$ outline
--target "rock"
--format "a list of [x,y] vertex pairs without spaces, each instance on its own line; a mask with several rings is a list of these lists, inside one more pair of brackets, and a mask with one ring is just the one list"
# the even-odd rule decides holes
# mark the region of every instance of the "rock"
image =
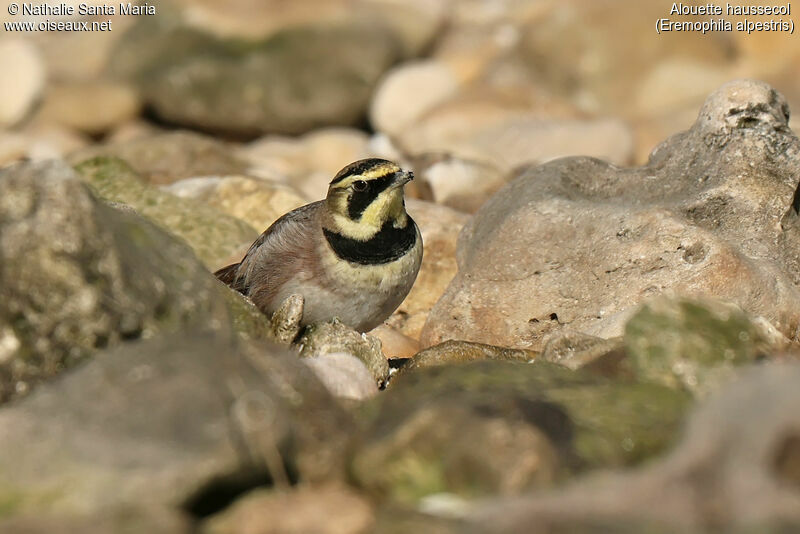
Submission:
[[[139,141],[149,137],[162,135],[166,132],[163,127],[150,122],[142,118],[138,118],[126,122],[117,126],[104,137],[106,147],[111,146],[117,146],[134,141]],[[203,139],[200,135],[196,139]],[[189,132],[182,132],[185,134]]]
[[207,176],[181,180],[161,188],[177,197],[194,199],[246,222],[255,229],[265,230],[282,215],[309,202],[306,197],[290,186],[277,182],[263,180],[246,176]]
[[381,350],[381,345],[378,339],[365,333],[359,333],[335,319],[330,322],[309,325],[298,342],[301,357],[311,357],[334,353],[344,353],[354,356],[365,364],[377,384],[383,384],[387,379],[389,372],[388,362]]
[[139,217],[98,203],[71,169],[62,163],[52,162],[12,166],[0,172],[0,291],[3,296],[0,312],[0,401],[25,393],[36,383],[73,366],[98,350],[125,341],[180,329],[200,322],[211,328],[227,326],[227,311],[216,284],[188,247]]
[[[434,60],[424,60],[416,62],[404,63],[389,72],[383,79],[377,88],[370,109],[370,122],[375,129],[393,136],[400,134],[420,117],[424,112],[453,94],[459,86],[459,81],[447,65]],[[416,98],[408,98],[412,94]]]
[[[715,66],[731,66],[737,53],[728,32],[662,32],[661,36],[654,33],[653,23],[660,18],[670,18],[669,8],[655,2],[643,4],[634,0],[601,0],[588,6],[580,0],[569,0],[565,2],[549,1],[540,9],[541,14],[520,28],[519,47],[523,64],[536,76],[537,82],[555,94],[564,95],[586,111],[615,116],[629,116],[631,108],[631,96],[645,73],[662,63],[687,58],[699,63]],[[688,21],[702,20],[702,17],[677,17],[672,14],[673,20]],[[569,43],[564,43],[563,35],[575,36]],[[668,80],[670,85],[680,84],[680,78]],[[620,32],[620,28],[630,28],[628,33]],[[651,24],[641,24],[643,20],[651,21]]]
[[456,242],[459,232],[467,220],[467,216],[445,207],[426,202],[410,199],[406,202],[408,211],[420,229],[424,245],[423,261],[414,285],[406,298],[385,323],[411,338],[418,339],[429,312],[457,272],[457,268],[455,256]]
[[317,377],[334,397],[360,401],[372,397],[378,393],[376,381],[371,372],[361,360],[349,353],[324,353],[317,356],[303,358],[302,361],[312,369]]
[[0,41],[0,70],[3,74],[0,80],[0,93],[2,97],[0,101],[0,127],[15,125],[26,116],[40,95],[45,83],[46,75],[46,70],[39,52],[33,44],[25,40],[6,37]]
[[617,119],[592,119],[544,118],[523,109],[492,109],[496,106],[475,106],[467,103],[436,107],[415,125],[404,130],[398,137],[398,145],[411,154],[434,152],[446,153],[462,159],[482,161],[507,172],[525,163],[546,161],[569,155],[584,155],[606,159],[617,164],[628,164],[633,152],[633,140],[631,131],[627,124]]
[[249,173],[265,179],[284,180],[300,190],[307,199],[317,200],[325,197],[329,183],[338,171],[346,165],[354,161],[378,155],[368,148],[369,139],[362,131],[349,128],[321,128],[298,138],[270,135],[248,144],[239,153],[250,164]]
[[399,56],[398,42],[393,34],[378,26],[351,20],[332,25],[318,25],[301,28],[287,28],[264,40],[244,42],[220,39],[188,27],[178,20],[172,22],[143,19],[122,38],[112,63],[115,73],[135,83],[157,115],[163,120],[197,129],[247,137],[268,133],[300,134],[322,126],[355,125],[364,117],[371,93],[379,77]]
[[263,313],[249,300],[236,291],[223,284],[219,283],[217,289],[223,296],[230,312],[230,316],[233,329],[237,334],[246,339],[259,340],[268,340],[277,344],[288,345],[291,340],[287,341],[276,330],[276,323]]
[[530,364],[485,361],[415,370],[396,377],[387,391],[372,401],[372,419],[353,458],[352,473],[358,485],[377,495],[401,501],[416,501],[425,496],[444,492],[466,497],[518,494],[529,489],[550,487],[575,470],[636,464],[664,450],[673,439],[689,400],[687,394],[654,384],[617,383],[580,370],[572,371],[544,361]]
[[709,301],[700,302],[683,299],[661,298],[648,301],[627,323],[625,329],[625,348],[634,371],[640,379],[657,382],[670,387],[682,388],[698,396],[706,395],[732,376],[736,366],[752,362],[769,354],[786,348],[788,341],[782,346],[770,345],[758,325],[736,306]]
[[361,0],[355,9],[362,10],[371,15],[375,20],[375,24],[382,26],[387,26],[387,31],[391,31],[400,41],[404,58],[414,57],[424,55],[433,42],[443,34],[443,27],[449,18],[452,7],[450,0]]
[[242,221],[195,201],[180,198],[152,187],[141,181],[139,176],[125,161],[111,157],[98,157],[80,162],[76,168],[82,178],[98,196],[108,201],[124,203],[186,241],[211,271],[221,268],[230,255],[244,244],[253,242],[259,234],[251,227]]
[[[114,46],[138,17],[120,14],[118,5],[114,5],[116,15],[82,15],[78,13],[77,4],[70,4],[76,8],[74,15],[56,16],[51,15],[25,16],[24,19],[38,24],[48,20],[52,22],[71,22],[74,26],[86,21],[90,26],[94,22],[110,22],[110,31],[36,31],[17,34],[36,45],[44,62],[48,80],[61,82],[84,81],[107,78],[107,65]],[[102,6],[102,0],[89,0],[84,3],[91,7]],[[17,15],[3,20],[22,20],[23,16]],[[158,17],[162,14],[166,4],[159,4]]]
[[405,534],[411,532],[418,532],[426,534],[457,534],[462,533],[465,526],[462,522],[432,514],[421,513],[416,508],[393,505],[384,507],[378,510],[374,534]]
[[176,3],[189,25],[218,36],[242,39],[262,39],[285,29],[318,24],[331,24],[353,12],[352,3],[347,0],[306,0],[302,2],[285,3],[281,0],[269,0],[254,2],[247,0],[233,0],[224,6],[213,0],[178,0]]
[[395,359],[405,359],[413,357],[420,349],[418,340],[409,337],[384,323],[370,331],[370,335],[376,337],[380,340],[383,354],[390,360]]
[[45,514],[33,512],[28,515],[0,519],[0,534],[106,534],[110,532],[128,533],[139,532],[146,532],[154,534],[189,534],[193,532],[191,522],[182,512],[161,506],[133,507],[124,505],[115,510],[103,510],[95,514]]
[[589,158],[566,158],[526,170],[489,200],[473,217],[461,233],[458,251],[458,273],[430,314],[420,339],[424,347],[452,338],[510,347],[540,349],[545,337],[564,328],[605,338],[622,335],[625,322],[644,298],[669,292],[694,298],[710,297],[734,303],[752,316],[763,316],[783,335],[794,340],[800,319],[800,234],[795,196],[800,175],[800,143],[787,126],[788,109],[782,96],[764,83],[744,80],[728,83],[708,98],[691,130],[664,141],[643,168],[623,169]]
[[491,360],[529,362],[535,360],[537,356],[535,352],[516,349],[510,349],[481,344],[450,340],[421,351],[413,357],[414,358],[403,367],[404,371],[436,366],[470,362],[481,360]]
[[630,129],[623,121],[608,119],[592,119],[580,114],[575,107],[528,84],[492,84],[486,81],[473,81],[449,97],[432,106],[405,128],[395,134],[394,142],[413,158],[429,154],[445,154],[459,159],[480,162],[505,173],[524,163],[543,161],[566,155],[576,154],[607,158],[617,163],[625,163],[630,159],[633,143]]
[[528,533],[532,524],[542,525],[543,530],[533,532],[598,532],[588,527],[603,525],[605,532],[652,532],[647,526],[660,527],[653,532],[790,532],[800,527],[800,494],[784,477],[782,458],[788,447],[796,446],[800,419],[797,383],[800,379],[800,365],[765,364],[741,374],[741,379],[731,383],[701,406],[690,419],[685,438],[668,457],[635,471],[604,474],[586,479],[557,492],[474,506],[471,521],[475,528],[464,532]]
[[630,113],[640,116],[650,116],[672,110],[689,108],[696,109],[703,103],[705,96],[730,79],[730,70],[712,63],[701,62],[687,59],[671,59],[657,63],[642,78]]
[[178,131],[163,133],[153,133],[131,141],[96,146],[71,154],[69,160],[74,164],[96,157],[115,157],[125,160],[150,184],[168,184],[186,178],[199,176],[234,175],[244,173],[247,164],[235,155],[233,146],[196,133]]
[[573,370],[581,368],[609,377],[633,377],[623,343],[621,338],[605,339],[567,330],[562,330],[547,338],[539,360],[558,364]]
[[[272,316],[271,321],[274,336],[279,343],[288,345],[296,339],[301,330],[301,325],[304,306],[304,299],[302,295],[293,294],[286,298]],[[244,299],[251,302],[248,298]]]
[[52,124],[32,123],[23,128],[12,131],[0,131],[0,167],[4,167],[23,160],[37,161],[55,159],[64,159],[67,154],[85,147],[91,142],[84,136],[66,128]]
[[423,154],[416,157],[414,162],[415,178],[429,186],[432,196],[431,200],[459,211],[469,213],[475,213],[483,203],[487,200],[508,181],[508,174],[489,163],[462,159],[444,154]]
[[301,487],[288,493],[260,490],[252,493],[234,503],[231,508],[216,516],[209,518],[199,530],[199,534],[276,534],[299,533],[332,534],[364,534],[370,532],[375,521],[372,505],[363,497],[343,486],[327,486],[323,487]]
[[32,395],[0,411],[3,428],[15,428],[14,432],[0,434],[0,497],[6,517],[29,514],[88,515],[122,506],[159,506],[185,510],[194,517],[206,517],[228,504],[232,499],[260,484],[288,488],[290,477],[308,482],[339,481],[344,475],[344,457],[353,423],[308,369],[293,356],[268,345],[235,342],[216,332],[193,331],[123,346],[103,354],[60,379],[36,390]]
[[44,122],[53,122],[92,135],[100,135],[115,127],[133,119],[138,115],[141,106],[138,95],[132,88],[123,84],[107,82],[84,82],[80,83],[52,84],[46,91],[38,119]]

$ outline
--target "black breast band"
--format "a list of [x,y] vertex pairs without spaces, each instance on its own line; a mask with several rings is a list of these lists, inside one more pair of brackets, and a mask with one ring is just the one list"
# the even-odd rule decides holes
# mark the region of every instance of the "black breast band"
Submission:
[[374,236],[366,241],[362,241],[346,237],[338,233],[323,229],[324,234],[333,251],[341,258],[347,261],[364,265],[373,265],[389,263],[400,258],[414,246],[416,239],[416,225],[410,216],[405,228],[395,228],[390,221],[385,222],[380,231]]

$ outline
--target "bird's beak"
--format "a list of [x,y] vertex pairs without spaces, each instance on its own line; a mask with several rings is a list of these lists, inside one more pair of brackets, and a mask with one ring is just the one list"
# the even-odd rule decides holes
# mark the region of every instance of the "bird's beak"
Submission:
[[397,173],[393,182],[393,186],[397,187],[401,187],[412,180],[413,180],[414,176],[411,171],[401,171]]

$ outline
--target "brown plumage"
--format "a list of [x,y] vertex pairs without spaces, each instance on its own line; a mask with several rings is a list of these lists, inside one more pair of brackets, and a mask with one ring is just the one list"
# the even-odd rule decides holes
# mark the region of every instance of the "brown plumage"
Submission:
[[336,317],[359,331],[369,331],[387,318],[404,299],[417,275],[422,255],[422,240],[415,223],[405,212],[401,187],[412,177],[387,160],[369,159],[353,163],[340,171],[331,183],[327,198],[291,211],[277,220],[252,244],[242,261],[219,270],[215,274],[221,281],[250,298],[265,313],[272,314],[291,294],[301,294],[305,300],[303,324],[329,320]]

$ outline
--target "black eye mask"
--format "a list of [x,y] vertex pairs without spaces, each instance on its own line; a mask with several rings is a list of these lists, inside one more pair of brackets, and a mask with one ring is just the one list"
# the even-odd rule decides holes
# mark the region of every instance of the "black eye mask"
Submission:
[[356,220],[360,219],[366,209],[377,197],[382,192],[390,186],[396,178],[396,173],[392,173],[382,177],[366,181],[367,186],[365,190],[361,191],[353,191],[348,198],[348,215],[351,219]]

